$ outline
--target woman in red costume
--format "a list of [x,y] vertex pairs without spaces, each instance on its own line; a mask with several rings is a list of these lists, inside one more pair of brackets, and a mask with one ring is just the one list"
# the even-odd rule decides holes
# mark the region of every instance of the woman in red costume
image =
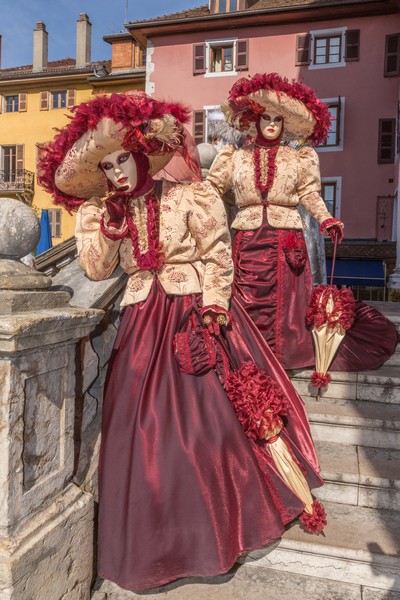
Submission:
[[228,310],[232,278],[230,238],[223,205],[217,194],[211,196],[202,183],[183,184],[155,178],[176,152],[195,170],[183,126],[189,115],[181,105],[160,102],[141,93],[100,96],[75,108],[73,119],[47,148],[40,165],[42,186],[54,194],[55,202],[77,211],[76,235],[81,266],[92,280],[106,279],[119,264],[130,275],[122,302],[123,314],[109,366],[105,388],[99,473],[99,575],[131,590],[150,589],[181,577],[218,575],[229,570],[240,554],[266,545],[283,534],[285,524],[299,516],[307,530],[320,532],[326,522],[323,507],[311,497],[309,488],[321,486],[318,463],[302,403],[283,370],[247,315],[238,311],[237,322],[231,323]]
[[[233,297],[248,313],[279,360],[286,369],[302,368],[314,364],[314,352],[311,332],[306,325],[305,318],[312,291],[312,279],[303,232],[303,224],[297,205],[301,205],[320,223],[320,231],[341,242],[343,238],[343,222],[332,217],[320,195],[320,173],[318,155],[312,146],[323,142],[329,129],[330,119],[328,108],[317,99],[311,89],[297,82],[291,82],[274,73],[238,80],[229,93],[226,115],[231,124],[254,139],[254,143],[236,149],[232,146],[226,146],[218,153],[208,176],[208,182],[223,196],[231,191],[238,211],[231,227],[236,231],[233,251],[235,264]],[[397,328],[379,312],[360,301],[356,306],[356,317],[341,346],[331,369],[350,371],[376,369],[394,353],[397,343]]]

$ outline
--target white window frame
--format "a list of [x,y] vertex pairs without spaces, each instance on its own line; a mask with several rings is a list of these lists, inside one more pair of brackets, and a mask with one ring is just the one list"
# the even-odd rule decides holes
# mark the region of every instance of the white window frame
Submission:
[[204,135],[206,142],[208,141],[208,137],[209,135],[208,131],[209,123],[209,112],[216,110],[218,110],[222,112],[221,109],[221,105],[207,105],[202,107],[205,113],[205,120]]
[[[310,45],[311,59],[310,63],[308,67],[311,70],[318,69],[333,68],[342,67],[346,67],[345,54],[346,50],[345,49],[345,34],[348,28],[346,27],[342,27],[340,28],[317,30],[310,31]],[[342,39],[341,47],[341,51],[340,62],[335,63],[314,64],[315,48],[315,37],[321,37],[336,36],[340,35]]]
[[340,97],[326,98],[320,100],[326,104],[335,103],[337,104],[340,98],[340,112],[339,135],[340,143],[336,146],[327,146],[321,145],[315,148],[317,152],[332,152],[343,151],[344,147],[344,127],[345,105],[345,97],[341,96]]
[[[236,36],[235,38],[211,39],[205,40],[206,50],[205,56],[206,64],[206,71],[203,77],[214,77],[233,76],[237,75],[236,67],[237,57],[237,42],[238,38]],[[231,71],[211,72],[210,69],[210,51],[211,47],[216,46],[222,46],[226,44],[232,44],[233,48],[232,58],[233,64],[233,68]]]
[[321,183],[336,183],[336,201],[335,214],[331,216],[340,220],[341,209],[341,205],[342,183],[342,176],[334,176],[330,177],[321,177]]

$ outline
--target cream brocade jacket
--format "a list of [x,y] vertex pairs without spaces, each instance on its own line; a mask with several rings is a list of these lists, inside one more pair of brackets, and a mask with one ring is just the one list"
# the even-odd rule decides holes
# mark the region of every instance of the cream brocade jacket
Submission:
[[[156,276],[167,294],[182,295],[203,293],[203,306],[215,305],[228,310],[233,274],[230,237],[223,203],[216,193],[210,194],[202,183],[187,185],[174,184],[164,181],[160,203],[160,240],[165,261],[158,273],[139,270],[133,252],[133,246],[130,238],[114,241],[105,236],[100,230],[100,221],[106,210],[104,202],[96,197],[84,202],[77,212],[76,233],[78,252],[81,266],[89,278],[95,280],[107,279],[119,264],[129,276],[121,307],[145,300],[149,294],[153,280]],[[144,196],[130,201],[130,210],[139,235],[139,248],[143,254],[147,249],[147,213]],[[108,228],[112,234],[125,228],[124,222],[119,230]],[[109,215],[105,214],[105,224]]]
[[[294,229],[303,229],[303,223],[297,207],[300,202],[305,208],[320,224],[331,216],[320,194],[321,185],[318,155],[313,148],[306,146],[296,149],[290,146],[281,145],[277,152],[275,177],[267,198],[267,216],[268,222],[273,228]],[[259,228],[262,224],[263,210],[263,199],[259,190],[255,184],[255,171],[253,157],[253,146],[248,146],[237,150],[231,145],[223,147],[215,159],[206,180],[223,196],[231,189],[234,193],[236,206],[239,210],[232,224],[232,228],[240,230],[250,230]]]

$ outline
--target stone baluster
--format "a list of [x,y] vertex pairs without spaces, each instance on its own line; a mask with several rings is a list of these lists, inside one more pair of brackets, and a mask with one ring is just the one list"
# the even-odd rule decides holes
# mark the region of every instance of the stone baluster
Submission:
[[39,224],[32,210],[17,200],[2,198],[0,202],[0,499],[0,600],[85,600],[90,598],[90,586],[93,573],[93,497],[73,483],[76,466],[74,442],[75,400],[82,377],[80,372],[79,343],[102,319],[103,311],[73,308],[68,305],[70,293],[51,290],[50,278],[21,263],[19,259],[34,249],[39,239]]

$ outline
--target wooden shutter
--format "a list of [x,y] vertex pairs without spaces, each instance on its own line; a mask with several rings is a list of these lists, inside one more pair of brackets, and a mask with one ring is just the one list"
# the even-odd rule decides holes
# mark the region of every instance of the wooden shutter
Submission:
[[44,91],[40,92],[40,110],[49,110],[49,92],[47,91]]
[[67,92],[67,108],[71,108],[75,105],[76,101],[76,90],[74,89],[68,89]]
[[385,55],[384,72],[384,76],[387,77],[396,76],[400,74],[400,33],[396,34],[386,35],[385,46]]
[[347,30],[345,36],[346,34],[345,40],[346,44],[345,45],[345,61],[348,62],[355,61],[359,61],[360,45],[360,30],[356,29],[354,30]]
[[199,44],[193,44],[193,74],[202,74],[206,72],[206,45],[203,43]]
[[61,237],[61,229],[62,211],[59,209],[55,209],[55,220],[54,237],[59,238]]
[[17,171],[23,170],[24,168],[24,145],[16,145],[16,167]]
[[378,154],[378,164],[393,164],[395,157],[395,141],[396,119],[380,119],[379,122]]
[[304,35],[298,35],[296,41],[296,65],[310,65],[310,49],[311,37],[309,33]]
[[247,39],[237,40],[236,53],[236,70],[239,71],[244,70],[248,70],[248,54],[249,40]]
[[195,143],[198,144],[205,142],[205,111],[203,110],[193,111],[193,131]]
[[0,95],[0,114],[2,113],[3,105],[3,97],[4,96]]
[[27,110],[27,93],[20,93],[19,96],[19,112],[26,112]]

